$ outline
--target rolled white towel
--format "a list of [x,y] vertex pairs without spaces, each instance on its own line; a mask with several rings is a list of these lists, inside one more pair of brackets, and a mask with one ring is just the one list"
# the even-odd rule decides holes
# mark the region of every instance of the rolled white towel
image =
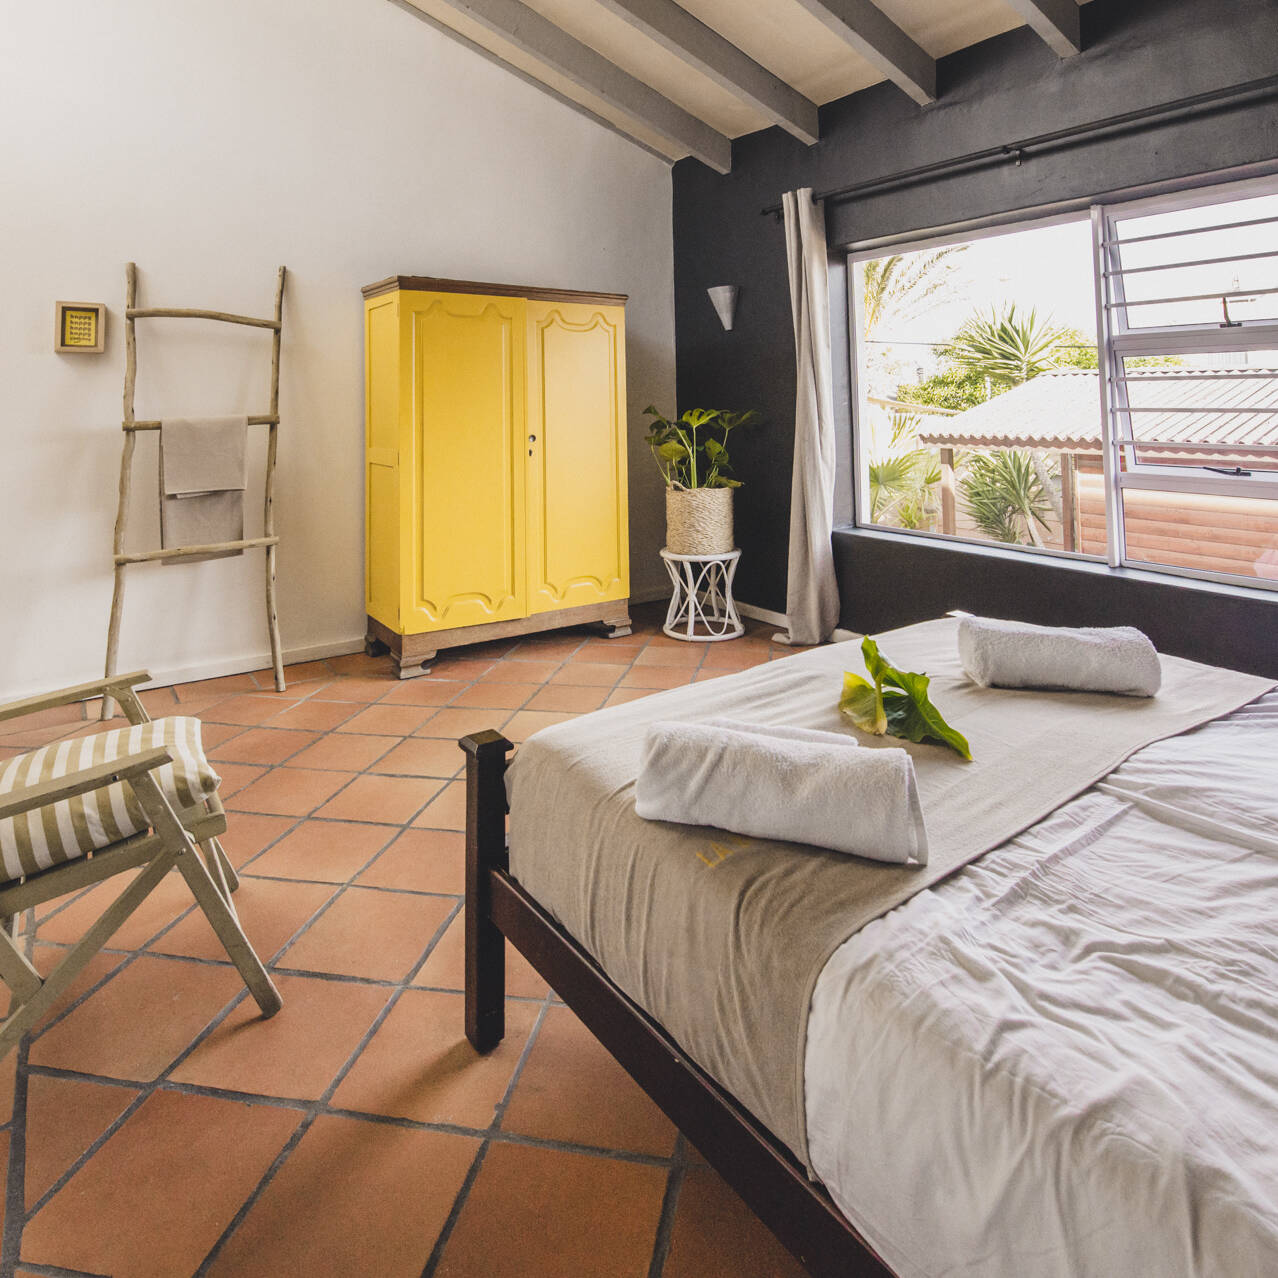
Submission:
[[774,737],[782,740],[803,741],[834,746],[856,747],[859,743],[856,738],[849,733],[803,728],[789,725],[755,724],[729,718],[715,718],[697,721],[703,725],[751,734]]
[[1057,628],[966,615],[959,619],[958,650],[966,675],[982,687],[1035,688],[1115,693],[1149,698],[1157,693],[1161,680],[1161,668],[1156,648],[1142,632],[1132,627],[1090,628]]
[[[804,843],[885,862],[927,864],[928,844],[912,759],[904,749],[861,749],[839,734],[790,729],[782,733],[758,728],[744,731],[703,723],[658,722],[648,727],[636,789],[636,812],[641,818],[716,827],[747,836]],[[807,740],[810,735],[834,740]]]

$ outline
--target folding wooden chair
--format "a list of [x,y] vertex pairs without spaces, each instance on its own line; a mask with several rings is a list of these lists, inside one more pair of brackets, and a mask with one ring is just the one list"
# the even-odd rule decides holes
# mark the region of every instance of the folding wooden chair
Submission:
[[[0,1059],[52,1005],[171,868],[178,869],[265,1016],[272,1016],[281,1006],[280,996],[241,928],[229,897],[239,882],[217,839],[226,829],[225,812],[215,792],[184,808],[157,781],[157,771],[175,760],[171,748],[148,748],[16,789],[0,790],[0,851],[7,866],[0,875],[0,980],[13,992],[9,1014],[0,1027]],[[40,811],[43,828],[60,819],[64,833],[68,823],[65,806],[59,816],[49,814],[53,806],[125,782],[143,815],[139,832],[13,878],[16,834],[12,819]],[[46,978],[42,978],[17,943],[20,912],[136,868],[139,872]],[[152,722],[134,689],[150,677],[139,672],[111,677],[0,707],[0,722],[99,695],[116,699],[131,726]],[[1,776],[16,760],[0,761]],[[116,811],[123,798],[115,795]]]

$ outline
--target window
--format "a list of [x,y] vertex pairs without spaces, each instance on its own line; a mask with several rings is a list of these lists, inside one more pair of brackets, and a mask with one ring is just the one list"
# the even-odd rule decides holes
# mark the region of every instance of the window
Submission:
[[1244,184],[1122,205],[934,247],[852,259],[857,506],[860,524],[1216,578],[1278,587],[1278,183]]
[[[1278,192],[1231,194],[1218,189],[1175,200],[1149,201],[1093,210],[1099,306],[1104,313],[1105,344],[1100,372],[1106,409],[1108,521],[1113,546],[1123,550],[1109,562],[1153,565],[1171,570],[1262,580],[1278,586]],[[1159,372],[1146,367],[1155,358],[1176,364]]]

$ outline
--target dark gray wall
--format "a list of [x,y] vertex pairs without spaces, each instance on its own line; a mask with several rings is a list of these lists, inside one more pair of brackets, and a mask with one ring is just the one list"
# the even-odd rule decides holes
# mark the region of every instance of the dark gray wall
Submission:
[[[1278,73],[1278,4],[1273,0],[1096,0],[1082,9],[1085,52],[1061,61],[1025,27],[940,60],[940,102],[920,109],[890,83],[874,87],[822,108],[822,142],[809,149],[775,127],[736,141],[732,174],[719,176],[695,161],[681,161],[673,171],[678,407],[704,405],[761,409],[766,424],[734,439],[734,463],[746,486],[737,492],[738,541],[744,551],[737,580],[741,600],[783,611],[793,435],[794,353],[782,226],[758,212],[795,187],[832,188],[1077,124]],[[1091,143],[979,172],[828,208],[827,221],[831,246],[916,231],[1278,158],[1278,100],[1261,105]],[[931,546],[916,543],[892,559],[897,578],[877,577],[882,558],[867,554],[857,570],[862,589],[844,596],[843,624],[859,629],[882,628],[868,601],[888,593],[907,600],[917,580],[947,571],[955,551],[941,559]],[[724,333],[703,290],[721,282],[741,286],[735,329]],[[1027,609],[1038,591],[1050,593],[1049,573],[1024,581]],[[845,566],[858,561],[847,543],[839,553]],[[845,378],[835,388],[846,420]],[[921,597],[915,617],[929,615]]]
[[1162,652],[1278,678],[1278,600],[1257,591],[1241,591],[1208,583],[1183,584],[1182,579],[1134,570],[1111,571],[1101,565],[1043,561],[1003,547],[960,548],[866,530],[836,535],[834,548],[845,624],[862,631],[879,632],[959,608],[987,616],[1012,617],[1045,625],[1133,625],[1145,632]]

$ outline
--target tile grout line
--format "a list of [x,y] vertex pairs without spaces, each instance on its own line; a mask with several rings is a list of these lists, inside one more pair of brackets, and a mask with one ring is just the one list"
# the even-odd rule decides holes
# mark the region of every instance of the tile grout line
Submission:
[[315,1101],[309,1103],[305,1115],[250,1194],[240,1206],[197,1269],[193,1278],[203,1278],[217,1258],[269,1186],[320,1114],[326,1110],[332,1097],[399,1001],[410,982],[430,956],[461,908],[460,903],[437,928],[420,958],[405,975],[402,984],[393,992],[329,1084]]
[[[71,1165],[25,1218],[30,1220],[72,1178],[140,1106],[169,1080],[169,1075],[189,1057],[233,1012],[250,995],[246,987],[238,990],[212,1017],[156,1078],[137,1084],[140,1089],[137,1097],[98,1140]],[[140,948],[103,979],[102,985],[149,951]],[[334,892],[326,903],[317,909],[298,931],[307,930],[328,908],[340,893]],[[279,957],[298,935],[297,930],[264,965],[270,972]],[[170,961],[183,961],[187,956],[165,955]],[[84,1002],[93,991],[88,991],[74,1006]],[[171,929],[167,926],[152,941]],[[41,1035],[51,1028],[51,1024],[42,1028]],[[175,920],[171,927],[181,920]]]
[[470,1195],[492,1143],[494,1134],[500,1129],[501,1122],[552,1005],[553,993],[547,995],[532,1027],[501,1098],[494,1108],[494,1116],[456,1195],[449,1213],[439,1231],[422,1270],[421,1278],[433,1278]]
[[680,1196],[688,1168],[687,1141],[681,1132],[677,1134],[651,1258],[648,1274],[648,1278],[661,1278],[668,1258],[673,1238],[673,1229]]
[[[414,778],[411,774],[376,772],[377,764],[401,744],[419,738],[415,734],[443,709],[473,709],[471,707],[456,707],[456,706],[429,707],[431,712],[412,734],[371,734],[376,736],[386,735],[389,745],[367,765],[352,774],[340,787],[305,815],[261,813],[264,816],[277,816],[290,823],[239,867],[242,872],[259,881],[302,882],[335,889],[300,928],[296,929],[279,948],[267,966],[274,972],[333,981],[350,981],[380,988],[391,988],[392,995],[349,1058],[317,1102],[298,1102],[285,1098],[260,1097],[252,1093],[237,1093],[223,1088],[200,1089],[198,1085],[180,1083],[167,1077],[187,1059],[247,996],[247,991],[241,990],[173,1061],[160,1077],[143,1086],[134,1104],[67,1170],[54,1188],[50,1189],[37,1205],[37,1211],[89,1160],[145,1099],[158,1090],[187,1091],[197,1095],[207,1095],[234,1101],[242,1097],[247,1102],[280,1105],[294,1109],[308,1109],[312,1110],[270,1168],[249,1201],[244,1202],[233,1221],[204,1261],[199,1272],[205,1272],[318,1115],[321,1113],[367,1121],[396,1123],[410,1127],[421,1127],[423,1130],[449,1131],[449,1126],[440,1124],[417,1124],[414,1120],[400,1120],[391,1116],[367,1114],[336,1109],[328,1102],[407,989],[436,990],[455,995],[457,992],[446,987],[418,987],[410,983],[435,951],[446,931],[455,921],[461,910],[461,899],[455,894],[422,892],[411,888],[386,887],[382,885],[361,885],[355,881],[384,856],[405,831],[417,828],[413,824],[444,789],[458,779],[461,769],[450,778]],[[279,965],[286,954],[319,919],[354,885],[411,897],[452,899],[458,902],[442,922],[412,969],[397,983],[381,982],[370,978],[348,977],[339,973],[317,973],[305,969],[288,969]],[[413,780],[439,780],[441,783],[406,822],[386,823],[388,840],[342,884],[252,873],[251,866],[273,849],[285,838],[299,829],[308,821],[341,822],[346,818],[317,816],[318,810],[343,793],[359,775],[400,777]],[[636,1154],[630,1151],[612,1151],[587,1146],[573,1146],[571,1143],[539,1142],[538,1138],[524,1137],[517,1133],[506,1133],[500,1129],[500,1123],[553,999],[553,992],[541,1000],[541,1010],[528,1040],[525,1044],[492,1126],[488,1128],[468,1178],[472,1184],[483,1155],[494,1141],[579,1152],[670,1167],[670,1178],[667,1183],[667,1197],[671,1192],[671,1180],[677,1175],[672,1161]],[[634,670],[636,660],[658,634],[646,634],[626,663],[619,664],[617,678],[610,685],[572,684],[570,680],[560,678],[552,685],[552,681],[569,667],[571,658],[578,656],[589,637],[583,637],[571,651],[556,662],[553,658],[538,658],[535,646],[530,648],[520,643],[494,657],[482,673],[467,680],[458,680],[465,683],[467,689],[485,679],[494,666],[508,658],[514,663],[522,659],[553,666],[551,673],[535,681],[539,686],[517,706],[507,711],[505,722],[522,711],[530,709],[530,703],[549,686],[587,687],[600,693],[605,704],[620,687],[627,674]],[[133,951],[115,951],[129,956],[58,1017],[59,1021],[144,953],[156,958],[228,966],[222,961],[199,958],[197,956],[169,955],[147,948],[155,944],[195,908],[194,903],[169,924],[141,943],[141,947]],[[314,733],[314,739],[291,754],[272,764],[243,764],[264,769],[254,781],[261,779],[272,771],[287,766],[291,760],[322,741],[331,738],[342,724],[347,723],[372,705],[384,704],[397,705],[401,703],[385,702],[398,685],[393,681],[384,693],[370,702],[351,703],[351,712],[337,724],[323,729],[295,729]],[[314,681],[319,685],[271,716],[272,720],[307,702],[321,702],[325,700],[320,693],[342,679],[368,677],[373,675],[352,674],[349,676],[333,671],[334,679],[325,680],[321,678]],[[696,675],[704,669],[710,645],[702,645],[702,651],[695,662],[668,666],[653,662],[654,668],[676,669],[687,676],[686,683],[694,682]],[[251,730],[273,730],[270,720],[256,724],[221,724],[237,730],[219,744],[219,748]],[[35,925],[33,915],[28,924],[28,948],[38,939],[38,928],[84,894],[73,896],[67,903],[40,919],[39,925]],[[213,703],[213,707],[242,695],[253,695],[265,691],[259,687],[244,688]],[[47,1067],[22,1068],[24,1080],[33,1070],[36,1075],[59,1076],[59,1071]],[[100,1076],[86,1076],[86,1080],[129,1088],[130,1084]],[[459,1193],[459,1200],[454,1204],[454,1214],[459,1215],[464,1204],[465,1195]],[[77,1271],[59,1271],[55,1266],[41,1266],[39,1268],[50,1273],[75,1273]],[[441,1233],[435,1250],[442,1254],[445,1235]],[[518,996],[510,996],[512,1002],[539,1002]],[[548,712],[566,714],[571,718],[588,711]],[[176,713],[183,713],[183,703],[177,700],[174,692]],[[662,689],[634,689],[644,696]],[[14,1177],[14,1160],[10,1160],[10,1183]],[[235,809],[241,815],[260,815],[242,809]],[[460,1133],[474,1136],[476,1133],[470,1129],[460,1129]],[[378,825],[382,823],[356,821],[355,824]],[[436,678],[446,675],[446,671],[432,672]],[[427,1268],[439,1261],[433,1254]],[[67,1077],[77,1076],[75,1071],[65,1071]],[[455,692],[452,701],[466,690]],[[230,759],[220,761],[230,763],[240,761]],[[16,1111],[13,1125],[16,1127],[18,1121]],[[474,707],[479,712],[489,707]],[[288,728],[280,724],[276,730]],[[403,703],[409,708],[415,703]],[[44,942],[55,946],[58,942]],[[457,831],[444,831],[455,835]],[[676,1142],[676,1155],[680,1144]],[[518,682],[517,680],[495,682]],[[218,722],[215,718],[208,722]],[[84,718],[79,721],[82,727]],[[681,1182],[682,1172],[678,1173]]]
[[[138,1096],[98,1139],[76,1159],[23,1220],[23,1225],[47,1204],[143,1103],[169,1080],[169,1075],[188,1058],[249,995],[247,988],[242,988],[223,1006],[156,1078],[140,1084]],[[175,961],[184,961],[219,966],[229,966],[218,962],[175,955],[160,955],[146,948],[172,929],[196,907],[194,903],[173,922],[158,931],[100,981],[29,1040],[34,1041],[71,1013],[101,987],[144,955]],[[349,884],[337,886],[326,901],[311,914],[264,963],[268,971],[273,971],[284,952],[328,910]],[[432,937],[431,948],[437,939]]]
[[[0,1273],[7,1275],[13,1273],[19,1261],[25,1222],[23,1211],[25,1203],[27,1108],[29,1088],[28,1063],[30,1044],[25,1034],[16,1047],[13,1107],[10,1125],[10,1143],[5,1182],[5,1217],[3,1235],[0,1239]],[[24,939],[25,956],[30,960],[34,950],[34,927]]]

